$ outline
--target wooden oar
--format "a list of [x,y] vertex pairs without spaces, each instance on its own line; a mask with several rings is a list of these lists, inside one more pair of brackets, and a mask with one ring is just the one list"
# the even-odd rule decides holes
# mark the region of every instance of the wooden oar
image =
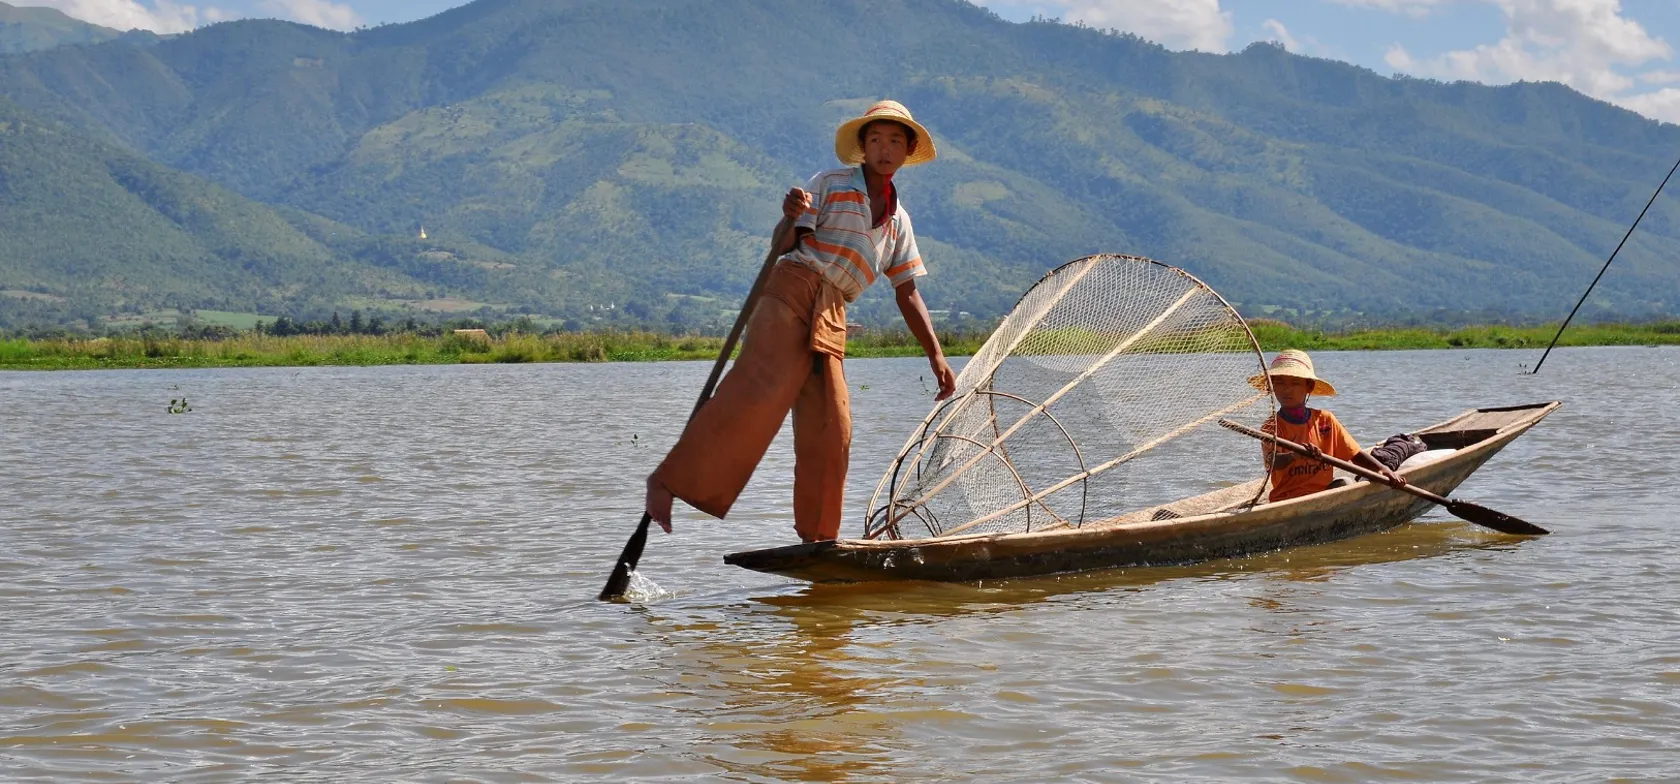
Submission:
[[[791,230],[791,220],[780,223],[772,239],[771,248],[732,328],[725,340],[712,370],[688,419],[692,419],[709,399],[715,388],[779,255],[778,251],[785,237],[785,232]],[[602,601],[614,601],[622,599],[629,585],[630,575],[638,563],[644,549],[652,517],[645,511],[639,524],[623,549],[607,582],[598,598]]]
[[1275,444],[1298,454],[1319,460],[1327,464],[1384,484],[1444,506],[1449,512],[1461,519],[1504,533],[1519,535],[1545,535],[1548,530],[1523,520],[1470,502],[1450,499],[1411,485],[1396,485],[1380,474],[1347,461],[1320,453],[1315,455],[1303,445],[1221,418],[1219,424],[1228,429]]

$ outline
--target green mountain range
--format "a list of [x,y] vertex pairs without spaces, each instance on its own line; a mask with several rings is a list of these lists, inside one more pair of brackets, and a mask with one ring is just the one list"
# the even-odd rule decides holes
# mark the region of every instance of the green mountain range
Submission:
[[[932,274],[922,284],[933,307],[983,318],[1001,314],[1046,269],[1092,251],[1143,254],[1190,269],[1248,314],[1394,321],[1557,317],[1574,301],[1680,151],[1680,127],[1654,122],[1551,83],[1492,87],[1398,78],[1261,44],[1233,54],[1174,53],[1138,38],[1052,22],[1012,23],[959,0],[839,0],[804,5],[752,0],[481,0],[423,21],[342,33],[271,21],[226,22],[145,45],[73,46],[0,58],[0,93],[14,122],[65,141],[0,147],[0,209],[54,220],[0,218],[1,321],[78,316],[104,308],[194,307],[310,316],[332,308],[466,310],[686,324],[719,323],[747,289],[777,215],[780,192],[833,163],[832,128],[881,96],[903,100],[936,135],[941,159],[899,178]],[[1680,308],[1680,205],[1660,199],[1592,298],[1589,313],[1630,318]],[[881,286],[852,310],[862,322],[893,318]],[[119,168],[171,185],[159,207]],[[169,199],[197,205],[188,221]],[[77,176],[42,180],[58,168]]]
[[0,55],[49,49],[62,45],[99,43],[123,37],[125,33],[114,29],[79,21],[55,9],[40,7],[16,7],[0,1]]
[[506,265],[506,254],[469,243],[374,236],[295,209],[266,205],[194,176],[156,164],[131,151],[84,137],[22,112],[0,98],[0,232],[5,282],[0,297],[15,324],[79,320],[87,323],[167,308],[188,310],[232,306],[274,314],[327,310],[337,306],[377,308],[390,301],[448,302],[450,286],[512,295],[515,289],[491,281],[490,271]]

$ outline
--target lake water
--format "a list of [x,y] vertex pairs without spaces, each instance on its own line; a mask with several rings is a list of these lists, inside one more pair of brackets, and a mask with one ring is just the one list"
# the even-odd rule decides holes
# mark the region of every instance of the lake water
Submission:
[[[1680,489],[1680,349],[1559,349],[1536,377],[1519,373],[1539,352],[1324,353],[1314,358],[1344,394],[1327,403],[1363,442],[1445,419],[1468,407],[1562,400],[1565,406],[1490,462],[1456,494],[1553,528],[1553,536],[1524,540],[1485,532],[1437,511],[1411,526],[1336,544],[1200,565],[975,585],[899,584],[818,588],[724,566],[725,552],[790,543],[791,443],[779,440],[728,522],[680,510],[675,535],[652,534],[641,571],[669,595],[637,606],[593,601],[638,516],[641,481],[677,434],[710,363],[0,373],[0,779],[8,781],[584,781],[1651,781],[1680,779]],[[922,360],[849,361],[857,426],[847,535],[882,468],[929,406]],[[166,412],[183,395],[192,411]]]

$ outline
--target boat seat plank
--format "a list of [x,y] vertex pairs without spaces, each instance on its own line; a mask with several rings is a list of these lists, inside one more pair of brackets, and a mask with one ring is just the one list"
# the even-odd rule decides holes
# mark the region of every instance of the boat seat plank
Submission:
[[1492,437],[1511,426],[1529,422],[1534,418],[1535,409],[1540,406],[1528,405],[1524,406],[1479,409],[1468,412],[1443,423],[1419,430],[1416,434],[1432,449],[1446,448],[1459,449]]

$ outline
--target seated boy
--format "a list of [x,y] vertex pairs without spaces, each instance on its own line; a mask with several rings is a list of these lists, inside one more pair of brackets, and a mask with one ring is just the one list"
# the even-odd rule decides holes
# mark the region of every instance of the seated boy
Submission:
[[[1361,447],[1330,412],[1306,407],[1309,395],[1331,396],[1337,393],[1332,385],[1316,376],[1310,357],[1303,351],[1290,349],[1280,352],[1271,363],[1268,373],[1250,377],[1250,384],[1263,390],[1267,387],[1267,375],[1280,409],[1261,427],[1264,431],[1305,446],[1312,452],[1349,461],[1382,475],[1391,482],[1404,486],[1405,480]],[[1263,442],[1263,455],[1271,467],[1271,490],[1269,500],[1275,502],[1320,492],[1332,487],[1333,467],[1327,463]]]

